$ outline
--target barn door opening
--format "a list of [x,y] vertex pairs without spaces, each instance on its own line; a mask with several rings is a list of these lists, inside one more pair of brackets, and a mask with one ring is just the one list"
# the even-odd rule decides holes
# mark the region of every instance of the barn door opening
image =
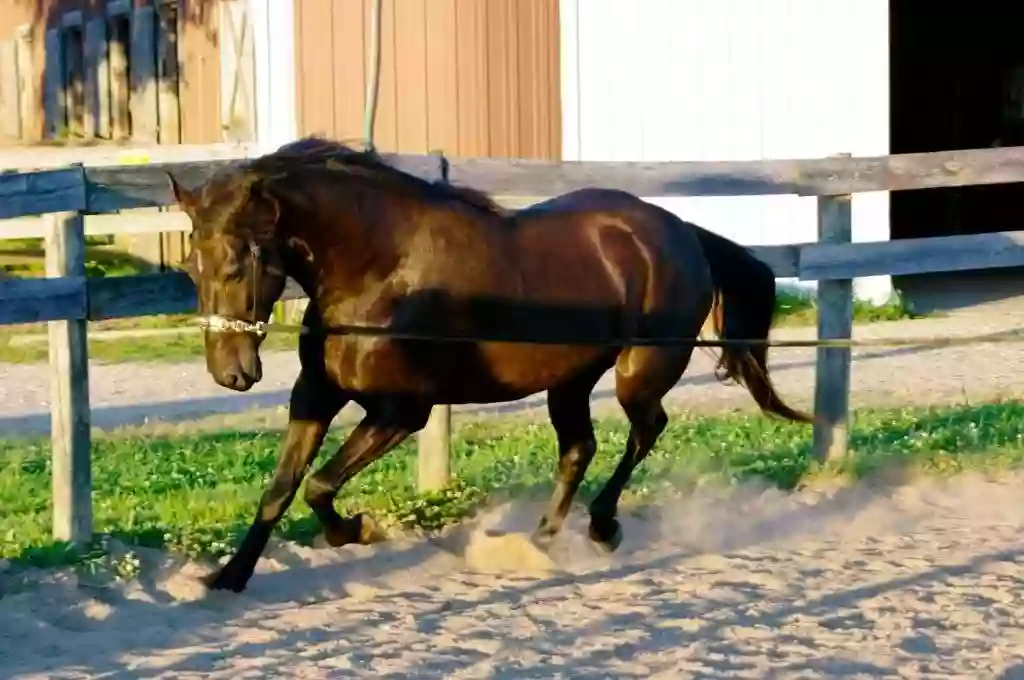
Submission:
[[[923,3],[912,0],[890,0],[890,59],[891,153],[907,153],[1024,145],[1024,45],[1019,36],[1019,27],[1024,19],[1024,4],[1005,3],[996,14],[991,3]],[[891,196],[891,235],[892,239],[981,233],[1024,229],[1024,183],[894,192]],[[954,308],[1024,294],[1023,271],[1006,269],[900,278],[893,282],[924,308]]]

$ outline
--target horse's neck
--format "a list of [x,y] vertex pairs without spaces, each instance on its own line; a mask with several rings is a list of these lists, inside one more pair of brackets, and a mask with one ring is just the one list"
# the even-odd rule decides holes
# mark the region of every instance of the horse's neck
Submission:
[[298,283],[310,299],[315,300],[320,293],[326,293],[332,297],[358,295],[365,284],[384,275],[392,258],[385,242],[369,238],[360,225],[349,223],[347,230],[337,221],[326,221],[322,225],[314,218],[306,219],[300,218],[292,223],[302,225],[297,229],[288,229],[283,236],[286,251],[285,262],[286,274]]
[[316,279],[315,274],[307,262],[303,259],[290,253],[285,259],[285,273],[287,277],[295,281],[310,300],[315,299],[316,291]]

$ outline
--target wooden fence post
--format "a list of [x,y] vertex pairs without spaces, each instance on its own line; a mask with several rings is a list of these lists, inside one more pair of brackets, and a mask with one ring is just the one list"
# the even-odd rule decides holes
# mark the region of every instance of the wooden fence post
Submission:
[[[92,539],[91,476],[91,435],[86,320],[49,321],[49,360],[51,376],[51,432],[53,475],[53,539],[82,544]],[[45,244],[46,276],[51,277],[85,277],[85,250],[84,217],[79,213],[71,212],[48,215],[49,226]]]
[[[843,457],[847,453],[849,408],[851,349],[818,347],[817,352],[814,407],[816,419],[813,435],[813,452],[818,461],[833,460]],[[818,313],[818,339],[850,339],[852,335],[853,296],[851,279],[819,281],[817,289]],[[818,198],[818,240],[823,243],[850,243],[852,239],[852,195],[834,196],[822,196]]]
[[419,493],[439,490],[448,484],[450,471],[451,405],[435,405],[426,426],[421,430],[418,439],[419,446],[418,455],[417,486]]

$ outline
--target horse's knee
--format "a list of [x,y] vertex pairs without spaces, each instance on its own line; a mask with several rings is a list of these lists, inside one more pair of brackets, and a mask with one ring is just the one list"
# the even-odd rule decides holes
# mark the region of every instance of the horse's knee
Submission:
[[286,509],[293,499],[294,492],[291,490],[280,489],[271,487],[262,497],[259,506],[259,516],[262,521],[267,522],[276,522],[282,517]]
[[627,401],[623,400],[619,402],[626,416],[632,427],[640,429],[659,433],[663,431],[668,423],[668,416],[660,400],[643,400]]
[[662,404],[659,402],[651,415],[651,430],[659,435],[664,431],[667,426],[669,421],[668,416]]

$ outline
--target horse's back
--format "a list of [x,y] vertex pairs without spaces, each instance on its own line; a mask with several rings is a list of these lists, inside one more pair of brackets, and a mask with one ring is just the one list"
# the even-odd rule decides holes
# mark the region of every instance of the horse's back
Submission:
[[[581,189],[547,200],[518,212],[513,217],[518,262],[527,289],[558,287],[562,296],[595,296],[628,305],[628,296],[661,287],[682,288],[698,295],[711,285],[710,272],[695,228],[664,209],[623,191],[602,189]],[[685,304],[685,294],[676,302]]]

